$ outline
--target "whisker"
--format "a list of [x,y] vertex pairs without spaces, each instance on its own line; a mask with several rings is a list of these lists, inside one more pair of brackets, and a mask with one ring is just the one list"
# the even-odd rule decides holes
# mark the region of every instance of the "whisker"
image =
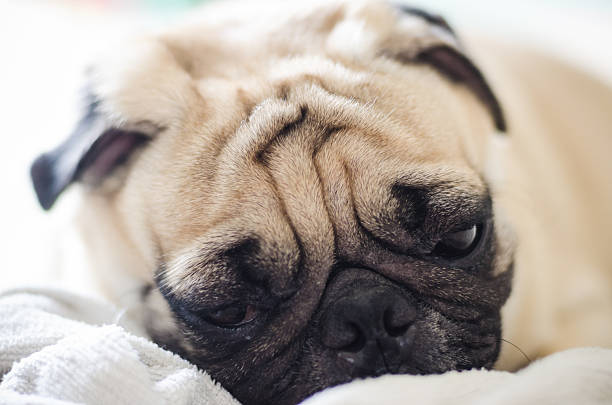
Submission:
[[529,363],[533,362],[532,361],[520,347],[513,343],[503,338],[500,338],[501,340],[502,341],[509,344],[515,348],[525,357],[528,362]]

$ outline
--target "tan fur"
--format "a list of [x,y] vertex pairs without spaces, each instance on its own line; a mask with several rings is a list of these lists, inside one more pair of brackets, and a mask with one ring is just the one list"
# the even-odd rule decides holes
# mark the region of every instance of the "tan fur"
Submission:
[[[612,314],[612,254],[609,243],[612,239],[612,217],[610,210],[612,199],[612,162],[608,155],[612,147],[612,90],[602,82],[559,61],[536,52],[505,45],[474,41],[474,49],[478,51],[479,60],[500,96],[511,124],[508,178],[501,188],[504,203],[518,233],[520,242],[513,295],[505,307],[504,328],[506,338],[517,344],[533,358],[575,346],[597,346],[610,347],[612,343]],[[505,345],[499,365],[504,368],[515,367],[522,355]]]
[[[277,274],[279,290],[291,276],[297,244],[289,225],[300,235],[311,268],[323,268],[333,263],[334,232],[352,238],[349,204],[376,228],[375,218],[390,200],[383,191],[398,177],[412,185],[427,185],[440,179],[455,185],[454,191],[484,192],[483,175],[493,186],[498,238],[511,249],[514,239],[503,221],[511,222],[519,240],[513,295],[504,312],[504,336],[524,350],[532,359],[570,346],[612,345],[612,253],[608,247],[612,238],[610,168],[612,95],[604,86],[563,64],[532,53],[483,44],[473,48],[506,111],[510,129],[506,137],[497,133],[485,108],[469,90],[442,77],[428,66],[403,64],[379,54],[399,46],[412,27],[398,26],[384,4],[350,2],[338,5],[310,6],[298,11],[281,10],[282,19],[256,9],[257,18],[208,9],[197,23],[180,27],[155,37],[137,40],[125,55],[115,53],[94,71],[94,91],[102,98],[104,110],[117,124],[151,122],[164,131],[132,161],[120,187],[104,187],[87,194],[81,223],[95,269],[108,295],[117,301],[133,286],[150,283],[160,257],[169,263],[172,287],[180,289],[195,277],[206,277],[187,266],[197,250],[220,240],[228,242],[252,231],[265,237],[267,253],[284,252],[276,261],[286,263],[287,274]],[[309,109],[304,129],[281,141],[272,138],[287,124],[297,120],[304,105]],[[516,368],[525,361],[512,347],[503,346],[501,368]],[[226,19],[251,21],[242,32],[225,32]],[[501,160],[504,156],[511,168],[502,176]],[[509,261],[508,255],[500,254],[499,269]],[[255,162],[262,158],[267,170]]]

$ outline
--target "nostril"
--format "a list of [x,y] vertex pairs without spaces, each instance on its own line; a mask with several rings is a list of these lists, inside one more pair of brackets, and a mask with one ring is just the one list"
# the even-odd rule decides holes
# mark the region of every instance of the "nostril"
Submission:
[[410,306],[400,309],[392,307],[385,310],[383,314],[383,324],[386,332],[392,337],[397,337],[405,334],[408,329],[416,317],[416,310]]
[[344,346],[338,348],[338,350],[346,352],[351,352],[356,353],[363,349],[366,343],[366,339],[357,324],[351,323],[348,326],[352,333],[352,341]]
[[356,352],[362,349],[366,343],[366,339],[362,331],[357,324],[349,321],[332,322],[327,322],[327,326],[323,326],[322,340],[324,345],[329,348],[332,349],[345,352]]
[[325,311],[321,320],[321,339],[324,346],[334,350],[341,350],[346,347],[349,347],[359,340],[359,336],[361,332],[350,315],[350,310],[341,299]]

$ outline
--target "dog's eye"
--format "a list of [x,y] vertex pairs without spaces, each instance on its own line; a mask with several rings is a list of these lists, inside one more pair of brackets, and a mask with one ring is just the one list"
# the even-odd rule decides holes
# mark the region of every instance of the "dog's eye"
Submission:
[[480,241],[483,228],[481,224],[476,225],[476,224],[466,229],[445,234],[435,247],[432,253],[437,256],[447,259],[456,259],[464,257],[470,254],[476,247]]
[[258,314],[258,310],[252,305],[231,305],[209,313],[205,316],[208,321],[216,326],[228,328],[241,326],[250,322],[256,318]]

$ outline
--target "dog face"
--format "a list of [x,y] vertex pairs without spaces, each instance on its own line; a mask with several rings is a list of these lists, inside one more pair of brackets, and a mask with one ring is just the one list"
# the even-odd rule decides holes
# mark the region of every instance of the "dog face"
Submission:
[[355,378],[390,373],[420,374],[492,366],[498,355],[500,338],[500,309],[510,292],[512,245],[497,210],[487,171],[491,141],[504,126],[500,108],[481,74],[459,50],[448,26],[441,20],[411,9],[396,9],[382,3],[327,3],[322,7],[268,14],[258,9],[259,21],[251,21],[252,12],[224,17],[224,10],[207,10],[211,17],[151,39],[136,40],[129,52],[105,61],[92,72],[90,109],[69,141],[36,161],[31,170],[40,201],[47,209],[66,186],[76,180],[87,186],[86,207],[97,257],[114,257],[112,267],[143,281],[147,326],[154,340],[203,368],[244,403],[295,403],[314,392]]

